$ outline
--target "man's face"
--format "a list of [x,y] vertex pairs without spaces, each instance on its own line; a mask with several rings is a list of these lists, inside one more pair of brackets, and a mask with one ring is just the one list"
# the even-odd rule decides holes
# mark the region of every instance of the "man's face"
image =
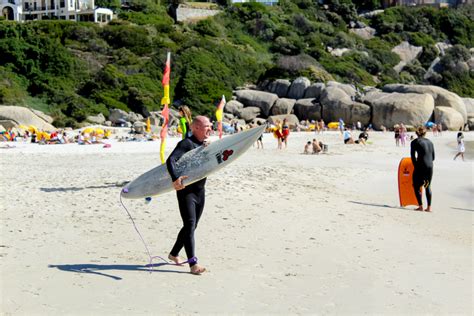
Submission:
[[193,130],[193,135],[201,142],[205,140],[209,137],[212,130],[212,127],[210,122],[208,118],[203,118],[196,122],[195,123]]

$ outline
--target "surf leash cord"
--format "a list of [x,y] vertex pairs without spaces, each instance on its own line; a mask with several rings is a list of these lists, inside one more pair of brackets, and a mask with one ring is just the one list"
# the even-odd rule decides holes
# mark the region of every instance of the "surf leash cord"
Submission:
[[145,248],[147,254],[149,258],[149,263],[148,265],[150,269],[150,274],[153,270],[153,260],[155,259],[159,259],[163,261],[167,264],[174,265],[180,265],[178,266],[188,263],[197,263],[197,257],[193,257],[188,259],[188,260],[178,263],[179,264],[172,263],[160,256],[152,256],[149,250],[149,248],[138,228],[133,218],[127,208],[123,202],[122,198],[122,194],[120,192],[120,202],[127,214],[132,223],[135,230],[139,236]]

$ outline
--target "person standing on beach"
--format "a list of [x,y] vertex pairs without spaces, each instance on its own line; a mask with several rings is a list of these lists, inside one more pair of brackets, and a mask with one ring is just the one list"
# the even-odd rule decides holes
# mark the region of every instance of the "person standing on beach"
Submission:
[[191,132],[190,129],[190,125],[192,122],[192,118],[190,109],[187,106],[183,105],[185,106],[180,106],[178,109],[179,117],[180,115],[179,122],[179,131],[180,129],[182,135],[182,139],[186,139],[185,138],[190,136]]
[[459,156],[461,156],[461,157],[464,162],[464,154],[465,150],[464,141],[463,142],[464,137],[462,132],[458,132],[457,137],[457,147],[458,153],[454,156],[453,160],[457,160],[455,159]]
[[210,120],[204,116],[197,116],[191,124],[192,136],[181,140],[170,155],[166,162],[167,168],[173,182],[173,185],[176,191],[180,213],[183,222],[183,226],[178,235],[175,243],[168,257],[172,261],[177,264],[180,264],[179,252],[184,247],[192,274],[198,275],[206,271],[205,268],[197,264],[197,259],[195,256],[195,249],[194,232],[196,228],[203,211],[205,202],[205,188],[206,178],[205,178],[187,186],[182,183],[188,176],[177,174],[177,161],[187,152],[198,147],[203,146],[210,135],[212,128]]
[[405,147],[406,143],[407,130],[404,124],[402,123],[400,124],[399,133],[399,138],[402,146]]
[[422,196],[422,189],[425,188],[425,190],[427,201],[427,205],[426,212],[431,212],[431,202],[432,196],[431,187],[431,183],[433,172],[433,162],[435,159],[435,153],[433,143],[425,137],[426,133],[426,129],[423,127],[419,127],[416,132],[418,138],[413,140],[411,143],[411,159],[414,165],[413,180],[413,186],[419,207],[414,210],[419,211],[423,211]]
[[290,132],[290,128],[286,118],[283,119],[282,128],[282,143],[286,144],[285,145],[285,148],[287,148],[288,144],[288,139]]
[[341,118],[339,118],[339,125],[338,125],[341,135],[343,134],[345,129],[345,125],[343,119]]

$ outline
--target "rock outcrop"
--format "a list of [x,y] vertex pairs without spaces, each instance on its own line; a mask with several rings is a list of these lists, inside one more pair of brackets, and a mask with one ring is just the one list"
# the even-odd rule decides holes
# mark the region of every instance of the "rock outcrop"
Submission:
[[442,125],[443,130],[447,129],[453,131],[458,131],[464,127],[464,120],[459,112],[450,107],[438,106],[440,107],[435,107],[434,111],[434,115],[435,121]]
[[2,124],[5,128],[16,127],[21,125],[28,126],[32,125],[38,129],[46,131],[51,131],[55,130],[55,127],[46,121],[29,108],[17,106],[0,106],[0,121],[2,121],[1,126]]
[[346,122],[348,122],[350,118],[350,115],[346,115],[346,108],[349,108],[352,103],[350,96],[346,94],[344,90],[341,89],[335,85],[328,85],[323,92],[321,96],[320,102],[322,106],[322,119],[326,122],[338,121],[340,117]]
[[294,113],[298,118],[300,120],[320,120],[322,117],[322,109],[321,104],[317,102],[315,98],[310,98],[308,99],[301,99],[296,102],[294,108]]
[[372,123],[376,129],[380,129],[383,126],[391,128],[396,124],[404,123],[406,125],[419,126],[423,125],[429,120],[433,113],[434,107],[434,98],[429,94],[405,93],[390,93],[374,92],[368,97],[364,97],[364,102],[369,104],[372,109]]
[[306,89],[310,86],[311,83],[309,79],[305,77],[300,77],[298,78],[297,78],[292,82],[288,92],[288,98],[296,99],[300,99],[304,97]]
[[247,123],[251,122],[260,115],[261,111],[262,110],[258,107],[246,107],[242,109],[241,109],[237,116],[244,120]]
[[240,90],[235,92],[238,101],[244,104],[245,107],[252,106],[259,107],[261,110],[261,114],[266,117],[269,115],[271,108],[279,97],[275,94],[267,92],[251,90]]
[[88,116],[86,119],[86,121],[96,124],[104,124],[106,120],[103,114],[101,113],[97,114],[99,115],[93,116]]
[[235,100],[231,100],[225,104],[224,111],[228,113],[230,113],[234,115],[238,115],[239,111],[244,108],[244,105],[242,103]]
[[321,95],[325,88],[325,84],[323,83],[314,83],[309,86],[308,87],[306,90],[303,98],[305,99],[309,99],[313,98],[319,101]]
[[274,115],[291,114],[296,101],[295,99],[281,98],[276,101],[271,110],[271,114]]
[[434,98],[435,106],[444,106],[453,108],[461,114],[465,122],[467,121],[467,114],[465,105],[462,99],[456,94],[447,90],[437,86],[425,85],[415,85],[393,84],[389,84],[384,86],[382,90],[385,92],[413,93],[425,94],[425,93],[429,94]]
[[278,97],[282,98],[287,96],[291,83],[289,80],[283,79],[277,79],[266,86],[266,89],[268,92],[276,94]]
[[392,52],[396,53],[400,58],[400,63],[393,67],[395,71],[400,72],[403,68],[406,65],[415,59],[420,55],[423,50],[423,47],[414,46],[410,44],[406,41],[404,41],[392,49]]

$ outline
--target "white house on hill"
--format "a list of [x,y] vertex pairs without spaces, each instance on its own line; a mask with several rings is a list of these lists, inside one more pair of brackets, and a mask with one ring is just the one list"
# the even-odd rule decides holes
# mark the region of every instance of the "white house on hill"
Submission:
[[87,21],[99,23],[106,23],[112,20],[113,13],[110,9],[94,7],[94,0],[0,0],[0,10],[1,14],[6,20],[19,21],[55,19],[74,21]]

